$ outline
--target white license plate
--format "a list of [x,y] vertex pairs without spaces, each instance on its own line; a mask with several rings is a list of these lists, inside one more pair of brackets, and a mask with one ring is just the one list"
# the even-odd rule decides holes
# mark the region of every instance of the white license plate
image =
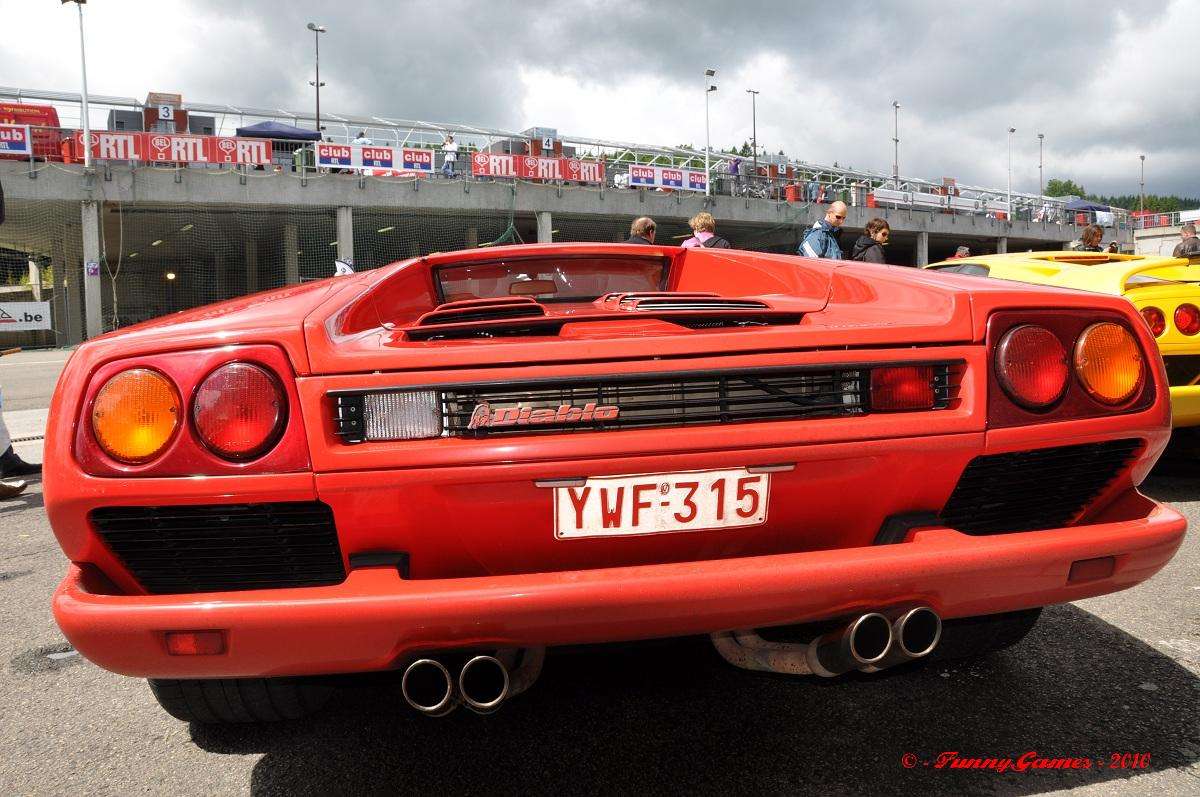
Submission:
[[555,533],[558,538],[578,538],[635,535],[741,527],[763,524],[767,516],[770,473],[749,473],[746,469],[721,470],[588,478],[583,486],[554,488]]

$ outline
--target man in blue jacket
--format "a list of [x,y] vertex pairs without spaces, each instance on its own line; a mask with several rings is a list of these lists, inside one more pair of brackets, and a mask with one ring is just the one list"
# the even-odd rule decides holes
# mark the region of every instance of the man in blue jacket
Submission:
[[841,201],[836,201],[828,209],[824,218],[818,221],[807,231],[799,247],[798,254],[805,257],[832,259],[843,259],[843,254],[838,241],[840,237],[847,212],[847,205]]

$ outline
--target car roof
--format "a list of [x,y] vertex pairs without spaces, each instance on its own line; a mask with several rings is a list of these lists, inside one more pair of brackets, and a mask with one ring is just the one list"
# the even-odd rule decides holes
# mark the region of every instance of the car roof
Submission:
[[1174,257],[1070,251],[1045,251],[987,255],[943,261],[925,267],[932,268],[973,264],[988,267],[990,276],[1018,281],[1060,286],[1119,295],[1139,284],[1161,284],[1165,282],[1200,282],[1200,261]]

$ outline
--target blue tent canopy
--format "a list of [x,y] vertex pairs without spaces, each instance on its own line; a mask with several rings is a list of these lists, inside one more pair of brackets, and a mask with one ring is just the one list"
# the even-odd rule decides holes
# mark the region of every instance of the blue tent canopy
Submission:
[[266,138],[299,141],[319,141],[322,137],[318,131],[298,127],[274,121],[265,121],[253,125],[237,128],[236,135],[242,137]]
[[1111,206],[1096,203],[1085,199],[1077,199],[1067,202],[1065,206],[1068,211],[1111,211]]

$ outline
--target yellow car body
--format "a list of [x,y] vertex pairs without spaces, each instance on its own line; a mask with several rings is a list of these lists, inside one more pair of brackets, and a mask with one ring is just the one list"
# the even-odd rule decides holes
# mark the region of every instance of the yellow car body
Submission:
[[1167,370],[1171,396],[1173,424],[1177,427],[1200,426],[1200,334],[1185,334],[1177,328],[1175,316],[1181,304],[1200,309],[1200,259],[1193,259],[1071,251],[1052,251],[1002,254],[954,259],[928,265],[928,269],[1125,296],[1144,316],[1156,307],[1165,318],[1165,328],[1155,337]]

